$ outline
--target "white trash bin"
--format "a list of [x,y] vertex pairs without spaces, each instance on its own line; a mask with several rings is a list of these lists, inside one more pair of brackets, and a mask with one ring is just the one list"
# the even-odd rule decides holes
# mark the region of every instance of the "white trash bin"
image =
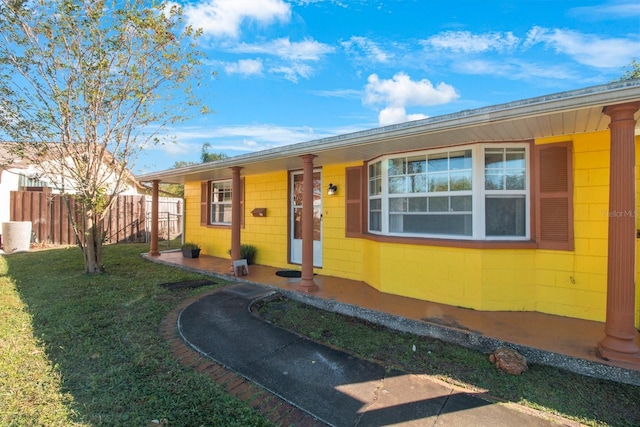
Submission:
[[8,254],[16,252],[24,252],[29,251],[30,247],[32,227],[32,223],[29,221],[12,221],[2,223],[2,240],[4,252]]

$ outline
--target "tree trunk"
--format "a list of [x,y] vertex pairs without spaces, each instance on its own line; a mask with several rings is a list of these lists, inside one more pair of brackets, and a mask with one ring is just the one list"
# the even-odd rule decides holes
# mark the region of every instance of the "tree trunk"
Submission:
[[103,272],[102,255],[102,236],[100,222],[96,222],[92,213],[87,212],[85,219],[84,242],[82,246],[85,264],[85,272],[91,274]]

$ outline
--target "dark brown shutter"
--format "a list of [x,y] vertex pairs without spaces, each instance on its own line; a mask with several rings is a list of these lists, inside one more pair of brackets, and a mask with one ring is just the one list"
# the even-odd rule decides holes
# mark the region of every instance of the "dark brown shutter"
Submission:
[[210,191],[209,182],[203,181],[201,184],[201,201],[200,205],[201,209],[200,216],[200,225],[204,226],[208,225],[209,221],[209,195]]
[[347,237],[361,237],[363,226],[363,175],[364,168],[362,166],[346,168],[346,180],[345,221],[345,233]]
[[536,232],[538,247],[542,249],[573,250],[574,246],[573,225],[573,196],[572,161],[572,143],[540,145],[535,147],[536,159]]

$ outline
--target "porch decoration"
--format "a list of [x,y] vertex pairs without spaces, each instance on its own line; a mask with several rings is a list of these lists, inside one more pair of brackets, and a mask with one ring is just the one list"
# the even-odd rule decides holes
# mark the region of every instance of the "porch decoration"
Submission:
[[181,249],[183,257],[190,258],[198,258],[201,250],[200,246],[196,243],[190,242],[186,242],[182,245]]

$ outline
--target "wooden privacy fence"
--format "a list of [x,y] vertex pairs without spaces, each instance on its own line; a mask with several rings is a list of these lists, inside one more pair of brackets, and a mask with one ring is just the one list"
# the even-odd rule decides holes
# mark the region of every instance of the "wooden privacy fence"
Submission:
[[[10,197],[10,221],[32,221],[32,242],[63,245],[76,244],[77,242],[65,204],[64,196],[53,194],[49,191],[12,191]],[[108,243],[129,242],[145,242],[145,196],[141,195],[120,196],[116,200],[104,220],[103,229],[105,234],[104,241]],[[75,218],[77,224],[82,227],[82,216],[73,197],[67,197],[66,201],[69,205],[69,211]]]
[[109,243],[130,242],[135,242],[142,243],[146,242],[145,223],[145,196],[139,195],[130,195],[126,196],[120,195],[112,206],[105,219],[104,229],[105,233],[105,241]]

